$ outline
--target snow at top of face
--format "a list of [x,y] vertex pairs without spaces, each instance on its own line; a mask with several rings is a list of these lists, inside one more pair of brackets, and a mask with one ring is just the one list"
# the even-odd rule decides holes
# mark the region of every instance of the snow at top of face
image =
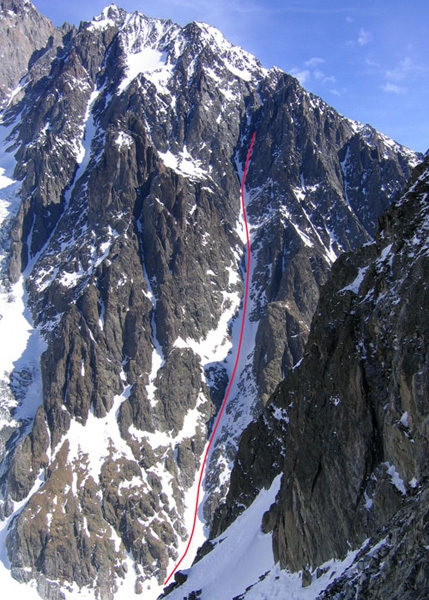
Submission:
[[391,156],[399,152],[403,153],[409,161],[411,166],[414,167],[420,162],[421,158],[418,153],[403,146],[382,133],[376,130],[370,125],[358,125],[358,130],[361,134],[362,137],[369,146],[373,146],[376,140],[382,142],[384,147],[384,158],[387,159]]
[[154,48],[145,48],[137,53],[128,55],[127,58],[126,76],[122,81],[118,89],[119,93],[122,93],[139,74],[145,74],[149,79],[153,79],[150,76],[158,75],[158,84],[165,83],[167,73],[161,71],[166,66],[163,60],[163,54]]
[[125,68],[126,74],[119,87],[118,92],[122,93],[139,74],[144,74],[157,88],[161,92],[165,91],[165,86],[172,73],[172,65],[169,64],[166,46],[180,28],[171,22],[155,19],[150,19],[138,13],[127,15],[119,33],[121,45],[124,51],[126,62]]
[[389,158],[389,154],[393,155],[399,152],[402,152],[410,162],[411,167],[415,167],[421,160],[417,153],[396,142],[392,139],[382,133],[378,132],[378,136],[383,141],[385,148],[385,153],[384,158]]
[[125,41],[128,46],[128,50],[132,52],[137,52],[146,47],[158,47],[164,35],[171,29],[176,30],[180,29],[179,25],[175,25],[170,21],[166,21],[161,19],[149,18],[137,12],[126,15],[124,23],[121,29],[121,38],[125,36]]
[[201,29],[203,38],[208,44],[215,45],[217,50],[225,59],[225,66],[232,74],[248,82],[255,78],[255,72],[259,75],[266,75],[269,71],[263,68],[256,57],[239,47],[234,45],[227,40],[219,30],[214,27],[198,21],[197,25]]
[[[186,41],[180,34],[187,30],[170,21],[147,17],[138,12],[127,14],[113,4],[103,10],[101,14],[93,19],[88,28],[89,31],[103,30],[113,26],[118,26],[120,42],[125,54],[125,76],[119,87],[118,93],[122,93],[139,74],[143,74],[162,92],[166,92],[166,85],[172,74],[175,61],[183,51]],[[216,55],[221,57],[226,69],[234,76],[246,82],[250,82],[257,77],[264,76],[268,73],[254,56],[229,42],[218,29],[203,23],[194,23],[200,31],[200,39],[204,47],[208,46],[212,48]]]
[[118,23],[115,21],[121,17],[120,9],[114,3],[104,8],[100,15],[94,17],[91,22],[90,26],[87,28],[91,31],[107,29],[109,27],[114,26]]

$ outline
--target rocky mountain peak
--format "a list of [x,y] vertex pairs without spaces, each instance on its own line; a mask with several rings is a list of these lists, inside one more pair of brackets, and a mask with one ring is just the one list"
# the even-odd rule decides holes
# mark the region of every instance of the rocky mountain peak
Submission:
[[[229,43],[216,29],[197,22],[184,27],[109,6],[89,23],[54,31],[26,65],[25,82],[13,99],[10,92],[2,114],[1,191],[1,327],[12,321],[18,341],[1,365],[0,509],[12,575],[21,582],[37,582],[45,597],[80,590],[109,599],[125,588],[154,598],[188,540],[196,484],[207,442],[233,370],[246,269],[250,277],[249,307],[241,355],[229,402],[211,450],[205,476],[201,527],[216,529],[226,522],[219,505],[238,482],[229,476],[243,430],[260,415],[280,380],[302,357],[322,287],[339,255],[373,241],[378,217],[399,196],[419,156],[370,128],[350,121],[306,91],[292,77],[276,69],[265,70],[256,58]],[[245,199],[251,242],[251,262],[247,265],[240,183],[252,134],[257,133],[246,181]],[[274,477],[282,467],[273,457],[282,446],[276,437],[263,468]],[[262,480],[259,472],[254,478],[244,504],[257,495]],[[255,432],[242,437],[252,446]]]
[[123,24],[127,14],[124,10],[120,8],[115,4],[111,3],[103,9],[100,15],[96,16],[92,19],[92,23],[98,23],[112,20],[116,24]]

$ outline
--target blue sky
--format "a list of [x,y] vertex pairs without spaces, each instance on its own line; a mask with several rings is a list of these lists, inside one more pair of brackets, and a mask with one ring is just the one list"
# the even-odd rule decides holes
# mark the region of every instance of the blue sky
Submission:
[[[169,18],[182,25],[194,20],[206,22],[219,28],[229,40],[257,56],[266,67],[276,66],[298,77],[305,88],[315,93],[345,116],[367,123],[412,149],[424,152],[429,148],[429,2],[424,0],[154,0],[119,0],[115,3],[130,12],[136,10],[152,17]],[[55,0],[33,0],[34,6],[57,25],[67,22],[76,24],[100,13],[110,0],[88,0],[84,3]]]

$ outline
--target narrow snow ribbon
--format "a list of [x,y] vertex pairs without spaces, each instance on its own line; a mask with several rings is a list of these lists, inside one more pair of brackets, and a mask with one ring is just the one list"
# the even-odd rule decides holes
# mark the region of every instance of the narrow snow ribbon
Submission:
[[204,472],[208,457],[209,452],[213,442],[234,381],[240,357],[243,340],[249,292],[250,276],[251,251],[250,246],[250,239],[244,195],[245,189],[245,181],[255,140],[257,133],[253,133],[247,155],[241,183],[241,204],[245,229],[247,248],[247,265],[245,281],[245,288],[243,302],[242,320],[238,346],[233,371],[219,412],[205,452],[203,462],[200,470],[192,529],[186,548],[182,556],[170,574],[165,581],[163,585],[167,585],[170,580],[178,569],[180,565],[185,558],[189,550],[195,530],[198,513],[200,493]]

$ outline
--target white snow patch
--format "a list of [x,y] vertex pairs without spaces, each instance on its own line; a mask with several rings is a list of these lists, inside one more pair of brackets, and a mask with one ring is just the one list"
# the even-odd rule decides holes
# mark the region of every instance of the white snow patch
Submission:
[[394,465],[392,465],[388,462],[383,463],[385,464],[387,470],[387,474],[391,477],[391,481],[398,491],[405,495],[406,495],[406,488],[404,482],[400,476]]
[[139,430],[132,424],[129,428],[129,433],[136,439],[140,441],[146,440],[152,449],[166,448],[170,448],[174,449],[176,445],[181,443],[183,440],[195,437],[196,433],[201,421],[202,417],[200,410],[201,405],[207,401],[206,397],[201,392],[197,399],[196,406],[188,411],[185,416],[182,429],[174,437],[172,432],[167,432],[157,431],[153,433]]
[[388,158],[392,155],[396,155],[399,153],[403,154],[408,159],[409,163],[413,168],[418,165],[421,161],[418,155],[415,151],[411,150],[406,147],[399,144],[394,140],[379,132],[377,132],[377,136],[382,140],[385,146],[384,158]]
[[40,356],[47,347],[38,330],[33,327],[25,302],[24,282],[22,277],[12,288],[10,292],[5,293],[0,283],[0,338],[3,342],[0,346],[0,377],[6,386],[10,386],[12,373],[15,371],[14,387],[19,386],[19,392],[22,397],[19,403],[14,399],[9,402],[5,400],[3,407],[8,410],[15,408],[13,422],[17,423],[22,419],[28,420],[34,418],[37,409],[41,402],[42,396],[42,385],[40,367]]
[[6,175],[6,171],[4,168],[0,167],[0,189],[3,189],[8,187],[14,184],[16,182],[15,181]]
[[166,68],[166,58],[165,54],[157,49],[148,47],[143,49],[136,53],[131,53],[127,54],[126,75],[120,84],[118,90],[121,94],[139,74],[143,74],[159,87],[164,86],[171,75],[172,68]]
[[189,578],[186,583],[171,594],[171,600],[181,600],[194,590],[203,589],[203,596],[204,600],[230,599],[243,592],[246,587],[257,581],[259,575],[274,567],[274,561],[272,553],[272,535],[263,533],[261,529],[262,516],[274,501],[280,485],[281,476],[277,476],[269,490],[262,490],[249,508],[218,538],[214,542],[217,546],[188,572]]
[[[92,115],[92,109],[97,99],[100,94],[100,90],[94,90],[91,94],[88,102],[83,124],[80,128],[82,133],[78,143],[79,143],[76,160],[79,165],[79,175],[84,172],[89,162],[90,154],[90,146],[95,133],[95,126],[94,119]],[[77,180],[78,176],[74,179]]]
[[[224,291],[223,309],[216,328],[208,332],[205,338],[197,341],[191,338],[184,340],[179,336],[174,343],[174,347],[181,348],[191,348],[195,354],[199,356],[203,367],[210,363],[217,362],[222,362],[227,356],[229,352],[235,345],[228,331],[229,324],[239,309],[241,298],[239,292],[230,292]],[[229,272],[229,281],[228,286],[235,286],[238,282],[238,274],[232,265],[227,269]]]
[[[393,244],[389,244],[383,249],[379,258],[377,261],[379,264],[384,262],[389,254],[390,254]],[[390,258],[390,263],[393,259],[393,254]]]
[[241,48],[230,43],[217,28],[198,21],[198,24],[208,44],[217,47],[216,49],[222,58],[226,68],[235,76],[249,83],[257,75],[261,77],[268,75],[269,71],[261,66],[256,57]]
[[69,440],[70,447],[68,459],[70,463],[76,460],[81,460],[83,454],[88,456],[87,473],[93,477],[94,481],[98,482],[102,466],[112,451],[119,456],[123,456],[133,461],[135,461],[130,448],[120,434],[117,419],[117,413],[123,401],[129,397],[131,386],[124,388],[123,394],[115,396],[112,408],[104,418],[97,418],[91,410],[85,425],[72,418],[69,430],[65,435],[63,441],[58,444],[57,449],[61,448],[62,444],[65,439]]
[[291,223],[295,229],[299,236],[307,247],[313,247],[313,244],[310,239],[295,223],[291,221]]
[[185,146],[182,152],[175,155],[169,150],[165,153],[159,153],[160,158],[164,163],[166,167],[170,168],[179,174],[193,180],[205,179],[207,176],[207,172],[204,168],[203,170],[201,161],[193,158],[189,152],[186,146]]
[[301,203],[305,201],[306,196],[305,192],[303,188],[295,187],[297,188],[293,188],[293,192],[299,202]]
[[[151,301],[153,309],[151,318],[152,340],[153,345],[152,356],[151,371],[149,375],[149,381],[146,387],[148,398],[152,407],[156,406],[155,392],[156,388],[155,383],[159,370],[163,367],[165,361],[162,348],[157,338],[156,324],[154,316],[155,314],[157,302],[156,298],[153,292],[151,283],[147,273],[146,266],[143,264],[143,271],[148,292],[143,290],[143,294]],[[142,233],[141,228],[139,233]]]
[[272,534],[263,534],[261,528],[262,517],[274,501],[280,485],[281,474],[273,482],[269,490],[262,490],[249,508],[218,538],[214,540],[215,548],[198,563],[187,571],[188,579],[184,584],[172,592],[170,596],[171,600],[181,600],[193,591],[202,590],[202,599],[207,600],[231,599],[245,593],[245,600],[313,600],[348,568],[352,565],[360,549],[350,552],[343,561],[331,560],[321,565],[322,575],[318,577],[312,573],[312,585],[306,588],[302,587],[302,573],[292,573],[281,569],[274,562],[272,551]]
[[[80,279],[85,275],[85,270],[84,272],[82,268],[77,271],[72,273],[64,271],[61,275],[59,282],[63,287],[73,288],[72,287],[76,286]],[[49,282],[44,282],[40,287],[40,289],[45,289],[49,284]]]
[[371,499],[367,493],[367,492],[364,493],[365,501],[365,506],[366,510],[370,510],[372,508],[373,504],[373,499]]
[[[351,566],[357,554],[357,550],[349,553],[343,561],[331,560],[321,565],[320,569],[323,574],[319,577],[312,573],[312,582],[310,586],[306,587],[302,587],[302,577],[301,573],[291,573],[285,570],[281,570],[278,564],[272,569],[262,581],[257,581],[250,591],[246,593],[245,600],[316,600],[320,593],[342,575],[347,568]],[[284,594],[287,589],[287,595]]]
[[[15,160],[13,155],[5,150],[8,144],[7,139],[13,129],[13,125],[7,127],[3,125],[0,117],[0,207],[0,228],[8,219],[12,219],[17,213],[21,201],[20,196],[21,182],[17,182],[13,180],[13,173],[15,165]],[[0,245],[0,262],[3,258]]]
[[215,548],[198,563],[187,571],[188,579],[184,584],[172,592],[170,596],[171,600],[181,600],[193,591],[202,590],[202,599],[207,600],[231,599],[242,594],[249,588],[245,596],[247,600],[313,600],[348,568],[352,565],[360,549],[350,552],[343,561],[331,560],[321,565],[322,575],[318,578],[313,573],[311,586],[303,589],[301,573],[291,573],[274,564],[272,552],[272,534],[262,534],[261,528],[262,516],[274,501],[279,488],[281,476],[277,476],[269,490],[262,490],[253,503],[220,537],[214,540]]
[[135,476],[130,480],[124,480],[120,482],[119,488],[125,488],[129,489],[133,488],[137,488],[141,489],[142,481],[142,479],[136,476]]
[[350,291],[354,293],[354,294],[358,294],[362,281],[364,280],[365,274],[368,269],[368,267],[361,267],[363,268],[359,268],[359,270],[358,274],[351,284],[341,289],[339,293],[343,293],[347,291]]
[[243,81],[249,82],[251,81],[253,76],[251,72],[248,69],[244,68],[238,68],[229,62],[226,62],[226,66],[229,71],[234,75],[239,78],[245,80]]
[[124,132],[120,131],[115,141],[116,145],[121,149],[123,148],[127,149],[133,146],[134,141],[132,137]]
[[403,414],[401,417],[400,422],[404,427],[409,428],[409,415],[407,411],[403,413]]
[[299,359],[298,362],[293,365],[292,370],[294,370],[300,367],[300,366],[303,361],[304,356],[303,358]]
[[24,283],[22,277],[11,289],[9,293],[1,290],[0,297],[0,338],[2,342],[0,345],[0,373],[10,372],[14,369],[14,364],[22,355],[26,347],[33,329],[26,311],[24,299]]
[[157,389],[155,385],[155,381],[159,371],[164,363],[164,358],[161,350],[158,344],[154,344],[154,347],[152,353],[152,365],[151,372],[149,375],[149,382],[146,387],[148,398],[152,407],[154,408],[157,402],[155,398],[155,390]]
[[[313,233],[320,244],[325,250],[325,259],[329,264],[333,264],[337,258],[337,255],[333,248],[333,243],[335,243],[335,239],[330,231],[328,231],[330,238],[329,246],[326,245],[314,224],[310,214],[308,214],[305,203],[307,192],[313,192],[318,188],[318,184],[311,186],[305,186],[303,178],[301,175],[302,187],[293,188],[293,192],[300,204],[300,208],[308,223],[308,227]],[[281,215],[291,223],[306,246],[311,247],[314,245],[311,239],[293,220],[289,212],[285,207],[281,207]]]
[[[307,234],[303,232],[300,228],[294,221],[290,213],[285,206],[281,206],[279,211],[283,219],[287,220],[294,228],[297,233],[304,243],[305,246],[309,247],[313,247],[313,243]],[[298,191],[295,191],[295,195],[297,195]]]
[[276,406],[272,411],[272,415],[276,420],[280,421],[284,421],[285,423],[289,423],[289,417],[286,409],[285,408],[281,408]]
[[100,330],[104,330],[104,323],[105,309],[105,305],[101,297],[99,300],[99,312],[98,325],[100,329]]
[[113,4],[109,6],[104,8],[102,12],[99,16],[93,18],[88,28],[89,31],[102,31],[108,28],[116,25],[114,18],[119,16],[119,11],[117,6]]

